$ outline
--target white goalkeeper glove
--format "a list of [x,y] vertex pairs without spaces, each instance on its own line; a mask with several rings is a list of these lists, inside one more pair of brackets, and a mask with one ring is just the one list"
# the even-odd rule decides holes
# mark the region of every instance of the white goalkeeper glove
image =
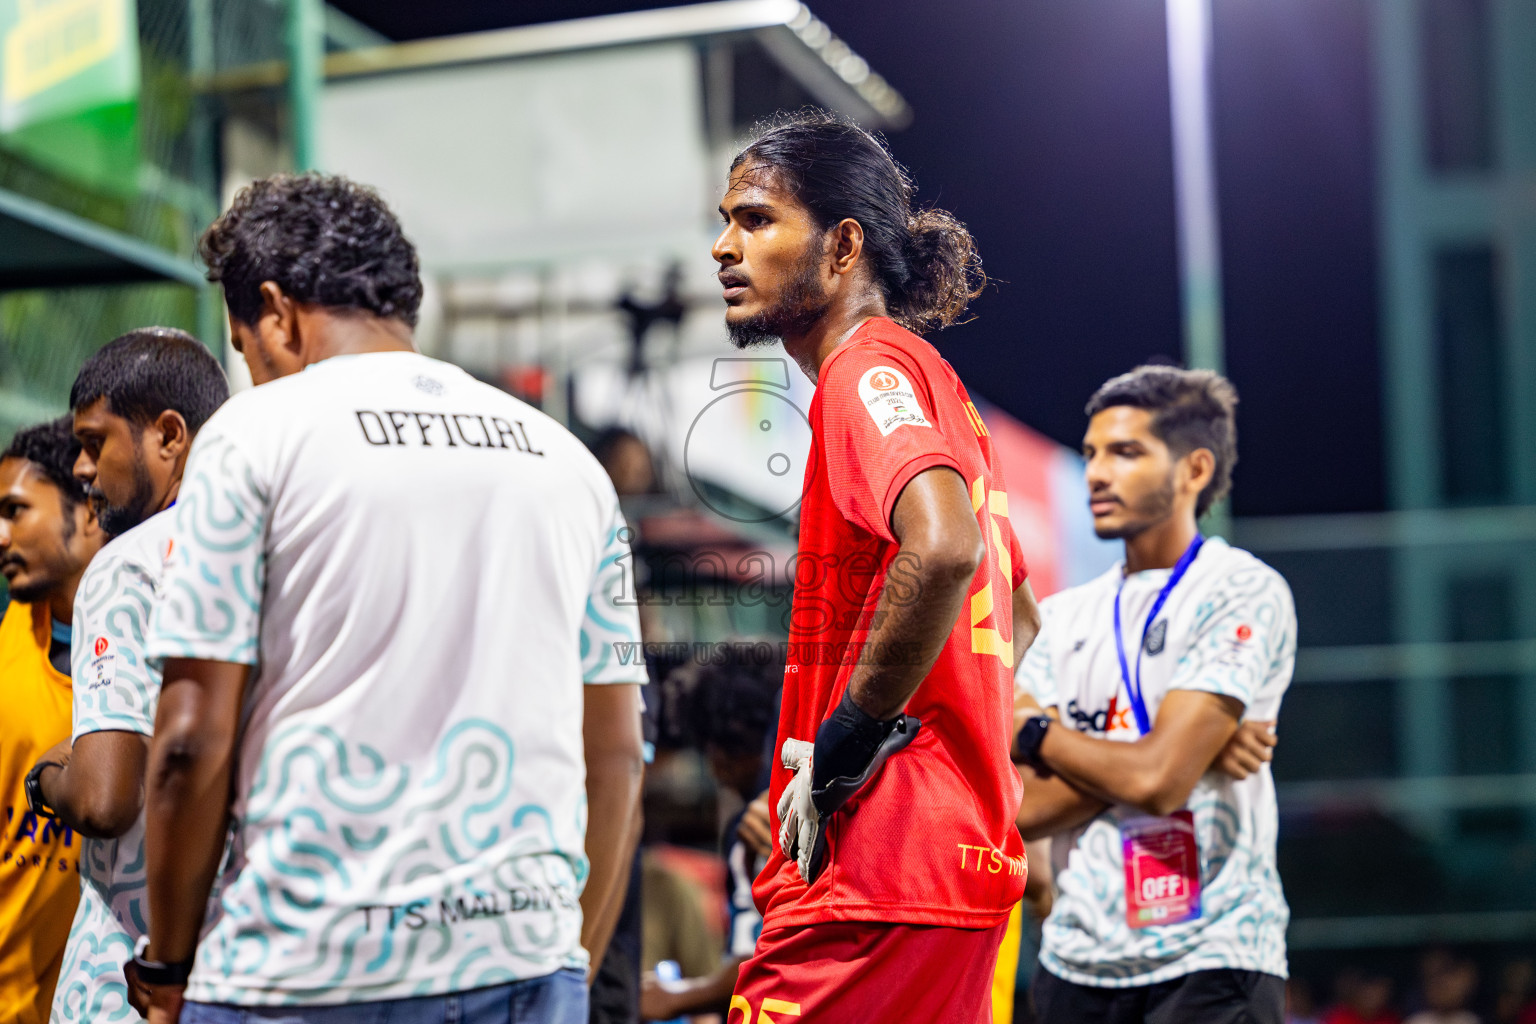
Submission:
[[781,851],[787,859],[795,860],[802,878],[811,881],[810,858],[820,828],[820,818],[811,797],[812,781],[813,743],[790,738],[786,740],[781,751],[781,764],[796,773],[781,795],[777,808],[780,821],[779,842]]
[[903,713],[883,722],[866,715],[846,693],[831,715],[820,725],[815,743],[786,739],[781,752],[781,763],[796,774],[781,796],[778,808],[781,825],[779,839],[784,857],[795,859],[803,880],[812,885],[825,864],[827,851],[824,827],[834,813],[874,778],[886,760],[912,742],[922,725],[918,719]]

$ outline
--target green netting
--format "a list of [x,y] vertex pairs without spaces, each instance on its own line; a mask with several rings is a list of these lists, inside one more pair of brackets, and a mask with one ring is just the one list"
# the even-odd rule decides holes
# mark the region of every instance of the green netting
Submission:
[[[224,98],[205,91],[210,73],[283,57],[283,4],[278,0],[139,0],[128,7],[137,36],[138,88],[131,102],[105,105],[0,134],[0,187],[150,242],[182,258],[193,258],[197,236],[217,213],[216,132]],[[0,440],[8,440],[18,427],[64,412],[70,385],[83,359],[122,331],[152,323],[196,330],[198,294],[187,286],[164,284],[0,293]],[[280,89],[256,100],[281,111]],[[27,12],[43,10],[50,0],[32,0]]]
[[[129,46],[140,73],[136,94],[127,101],[76,109],[0,134],[0,186],[143,239],[184,257],[192,255],[198,231],[215,212],[211,102],[195,92],[193,70],[216,63],[213,7],[248,7],[238,0],[137,0],[135,17],[137,46]],[[249,23],[242,30],[281,37],[281,22]]]
[[83,360],[118,334],[139,326],[160,325],[195,330],[197,309],[195,292],[185,286],[168,284],[11,293],[0,298],[0,439],[7,441],[17,428],[65,412],[70,386]]

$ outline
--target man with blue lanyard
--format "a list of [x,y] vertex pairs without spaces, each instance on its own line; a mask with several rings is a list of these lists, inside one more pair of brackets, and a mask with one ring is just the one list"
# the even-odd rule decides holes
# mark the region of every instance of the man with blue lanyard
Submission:
[[1125,541],[1125,561],[1102,577],[1042,601],[1042,632],[1017,672],[1021,706],[1039,705],[1018,730],[1014,754],[1026,786],[1018,824],[1026,839],[1050,836],[1059,894],[1044,926],[1035,997],[1041,1023],[1281,1024],[1286,963],[1284,936],[1289,914],[1275,866],[1277,813],[1269,764],[1273,725],[1295,661],[1296,621],[1289,587],[1275,570],[1217,537],[1202,538],[1197,520],[1228,491],[1235,460],[1235,389],[1217,373],[1146,365],[1106,383],[1089,401],[1084,451],[1096,533]]

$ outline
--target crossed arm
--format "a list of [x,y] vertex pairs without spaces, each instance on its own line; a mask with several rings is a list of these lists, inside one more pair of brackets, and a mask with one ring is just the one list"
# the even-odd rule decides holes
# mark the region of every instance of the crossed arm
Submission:
[[[1056,725],[1047,731],[1039,754],[1054,774],[1045,779],[1028,766],[1019,766],[1025,792],[1016,823],[1026,839],[1042,838],[1089,821],[1112,803],[1130,804],[1150,814],[1165,815],[1184,805],[1200,776],[1214,768],[1241,779],[1270,759],[1275,740],[1271,722],[1241,722],[1242,704],[1231,698],[1197,691],[1173,690],[1164,698],[1151,732],[1130,743],[1091,737]],[[1015,710],[1018,719],[1041,712],[1033,700],[1023,696]],[[1058,718],[1053,708],[1045,713]]]

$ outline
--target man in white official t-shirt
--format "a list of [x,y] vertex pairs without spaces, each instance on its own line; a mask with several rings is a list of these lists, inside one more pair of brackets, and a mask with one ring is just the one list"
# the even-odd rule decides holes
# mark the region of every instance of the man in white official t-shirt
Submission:
[[1146,365],[1108,382],[1090,399],[1083,451],[1096,533],[1125,541],[1125,560],[1103,576],[1042,601],[1042,632],[1016,672],[1023,705],[1039,704],[1017,732],[1014,754],[1026,786],[1018,823],[1026,838],[1049,837],[1059,894],[1044,927],[1034,995],[1042,1024],[1088,1021],[1163,1024],[1281,1024],[1287,966],[1284,938],[1289,915],[1276,868],[1277,810],[1269,765],[1272,728],[1295,663],[1296,621],[1290,589],[1279,574],[1249,553],[1198,533],[1197,520],[1228,491],[1235,457],[1235,389],[1217,373]]
[[[375,192],[334,176],[265,178],[243,190],[200,243],[211,281],[222,283],[234,340],[259,386],[233,397],[205,424],[190,453],[148,648],[165,670],[145,789],[149,935],[133,966],[148,991],[151,1022],[236,1022],[260,1015],[305,1022],[586,1022],[589,960],[602,955],[621,901],[638,815],[640,665],[621,662],[614,645],[639,641],[625,528],[611,481],[581,443],[552,418],[450,365],[416,353],[411,334],[422,293],[414,249]],[[221,858],[229,795],[233,835],[211,918],[199,942],[207,897]]]

